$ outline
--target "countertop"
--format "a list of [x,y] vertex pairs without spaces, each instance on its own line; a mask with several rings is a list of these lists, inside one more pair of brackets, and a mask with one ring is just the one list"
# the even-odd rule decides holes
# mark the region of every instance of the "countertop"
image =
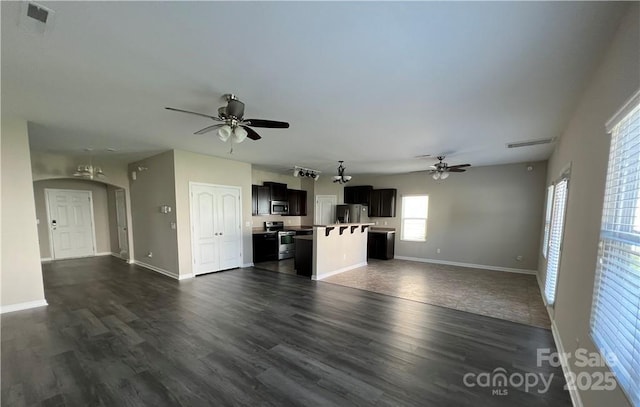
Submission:
[[307,240],[312,241],[313,239],[313,235],[300,235],[298,236],[294,236],[294,239],[297,240]]
[[396,232],[395,228],[374,227],[372,227],[370,228],[369,229],[369,233],[394,233]]
[[[310,226],[285,226],[283,231],[312,231],[314,227]],[[263,227],[259,227],[261,228],[253,228],[252,230],[252,234],[277,233],[275,231],[271,232],[265,231]]]

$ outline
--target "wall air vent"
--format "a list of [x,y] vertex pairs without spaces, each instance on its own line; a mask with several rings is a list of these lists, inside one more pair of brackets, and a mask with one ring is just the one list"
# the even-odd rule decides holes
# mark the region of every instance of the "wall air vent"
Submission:
[[506,145],[507,148],[515,148],[533,146],[538,145],[549,144],[555,141],[555,138],[545,138],[547,139],[543,139],[524,141],[520,142],[508,143]]
[[49,14],[48,10],[34,3],[28,3],[27,10],[27,16],[46,24]]

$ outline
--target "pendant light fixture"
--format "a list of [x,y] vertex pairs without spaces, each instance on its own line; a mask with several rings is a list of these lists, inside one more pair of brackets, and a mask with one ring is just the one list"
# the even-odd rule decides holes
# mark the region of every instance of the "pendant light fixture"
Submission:
[[345,176],[344,174],[345,168],[343,165],[343,161],[339,161],[339,166],[337,170],[339,175],[333,176],[333,182],[336,183],[344,184],[348,182],[353,178],[349,175]]
[[92,161],[92,153],[91,155],[92,149],[90,148],[85,148],[84,152],[85,151],[89,153],[89,164],[81,164],[77,166],[76,170],[72,176],[87,178],[91,180],[104,178],[106,176],[102,170],[101,167],[93,166]]

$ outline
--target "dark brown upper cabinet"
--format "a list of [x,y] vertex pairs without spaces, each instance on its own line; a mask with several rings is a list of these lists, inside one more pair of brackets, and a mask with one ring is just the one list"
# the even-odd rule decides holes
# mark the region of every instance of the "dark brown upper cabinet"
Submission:
[[263,185],[270,188],[270,201],[287,201],[287,184],[272,182],[263,182]]
[[307,191],[290,189],[287,191],[288,197],[289,211],[288,216],[307,216]]
[[366,186],[344,186],[344,204],[359,204],[370,205],[371,193],[374,187],[365,185]]
[[369,217],[395,217],[396,213],[396,203],[397,189],[375,189],[371,191],[371,201],[369,207]]
[[270,203],[271,191],[269,186],[252,185],[252,215],[270,215]]

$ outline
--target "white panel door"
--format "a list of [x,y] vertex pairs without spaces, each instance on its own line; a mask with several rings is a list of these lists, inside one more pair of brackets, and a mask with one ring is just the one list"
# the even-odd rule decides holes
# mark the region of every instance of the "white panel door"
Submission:
[[241,219],[240,192],[238,188],[197,184],[191,184],[191,200],[192,244],[194,271],[195,275],[213,272],[241,266]]
[[336,222],[336,214],[337,196],[333,195],[318,195],[316,197],[314,222],[318,225],[323,225],[332,224]]
[[129,249],[128,245],[127,222],[126,213],[125,192],[122,188],[115,191],[116,213],[117,229],[119,249],[119,253],[122,258],[128,258],[128,253]]
[[220,244],[220,270],[229,269],[241,266],[241,251],[242,237],[241,235],[240,194],[238,189],[218,187],[218,206],[217,215],[218,229]]
[[61,190],[45,189],[47,203],[51,245],[53,259],[59,259],[90,256],[95,255],[92,202],[92,196],[90,191]]

